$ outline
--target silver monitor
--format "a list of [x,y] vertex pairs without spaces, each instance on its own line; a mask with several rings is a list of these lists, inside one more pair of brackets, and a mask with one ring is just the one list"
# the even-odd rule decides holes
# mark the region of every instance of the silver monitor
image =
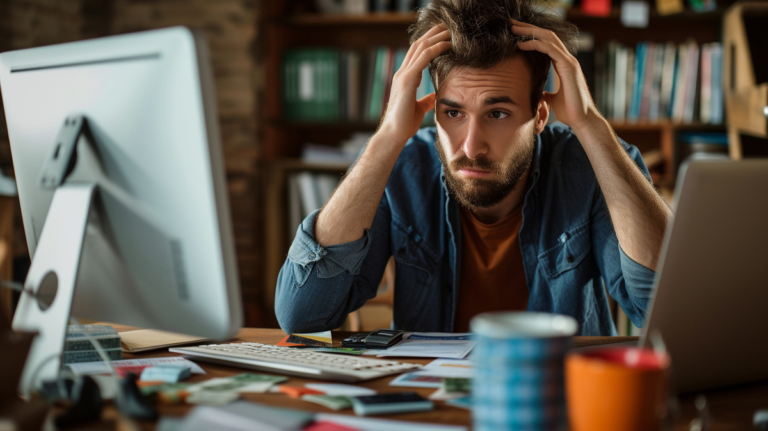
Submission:
[[13,322],[14,329],[39,331],[24,372],[21,389],[58,373],[66,326],[70,315],[97,320],[221,339],[234,335],[242,324],[242,310],[213,86],[206,45],[196,32],[178,27],[10,52],[0,54],[0,81],[24,225],[32,263],[24,288],[51,302],[47,309],[31,295],[22,295]]

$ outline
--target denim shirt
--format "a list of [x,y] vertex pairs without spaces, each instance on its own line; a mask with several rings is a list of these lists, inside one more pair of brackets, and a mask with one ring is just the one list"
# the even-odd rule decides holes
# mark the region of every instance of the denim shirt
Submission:
[[[449,194],[435,144],[436,128],[424,128],[408,141],[394,166],[371,227],[357,241],[323,247],[314,240],[314,226],[319,210],[310,214],[299,227],[277,281],[275,310],[280,326],[288,333],[330,330],[342,325],[347,315],[375,296],[388,259],[395,256],[395,286],[392,327],[412,331],[453,332],[460,277],[462,237],[459,205]],[[570,315],[579,322],[581,335],[617,335],[607,301],[606,288],[636,326],[642,327],[652,289],[655,273],[629,258],[620,247],[605,202],[589,159],[574,133],[562,123],[552,123],[537,136],[531,173],[522,209],[523,221],[518,234],[529,297],[527,310]],[[622,146],[650,181],[650,176],[637,148],[619,139]]]

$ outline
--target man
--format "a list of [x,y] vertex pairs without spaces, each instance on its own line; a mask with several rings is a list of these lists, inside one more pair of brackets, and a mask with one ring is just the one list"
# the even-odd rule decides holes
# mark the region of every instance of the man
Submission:
[[[307,332],[333,329],[374,295],[390,255],[395,261],[394,328],[419,331],[468,331],[471,318],[483,311],[524,310],[567,314],[578,319],[581,335],[615,335],[605,288],[637,326],[642,326],[665,228],[673,213],[649,183],[648,173],[637,149],[619,140],[594,105],[575,54],[575,26],[534,10],[529,0],[434,0],[422,10],[412,32],[412,45],[394,78],[388,107],[379,128],[325,206],[302,222],[277,281],[276,317],[286,332]],[[415,100],[423,69],[428,66],[437,93]],[[559,90],[552,94],[543,91],[551,61],[559,79]],[[434,107],[437,127],[419,130],[424,114]],[[561,124],[546,125],[551,108]]]

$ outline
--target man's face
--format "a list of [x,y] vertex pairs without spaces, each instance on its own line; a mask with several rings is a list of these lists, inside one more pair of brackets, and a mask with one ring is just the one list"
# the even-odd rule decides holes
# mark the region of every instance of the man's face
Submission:
[[530,107],[530,73],[523,59],[517,56],[489,70],[465,69],[453,69],[439,87],[436,98],[437,147],[443,164],[448,187],[462,206],[473,208],[486,208],[498,204],[516,187],[531,165],[536,132],[536,117]]

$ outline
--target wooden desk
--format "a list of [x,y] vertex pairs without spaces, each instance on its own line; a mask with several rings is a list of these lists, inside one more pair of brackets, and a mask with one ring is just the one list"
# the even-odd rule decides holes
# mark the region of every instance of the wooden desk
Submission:
[[[730,430],[752,430],[752,420],[755,410],[768,407],[768,382],[705,392],[714,421],[711,431]],[[437,400],[434,411],[375,416],[383,418],[421,422],[471,426],[471,416],[468,410],[447,405]],[[336,412],[319,405],[291,398],[284,394],[269,393],[265,394],[243,394],[244,399],[273,406],[300,409],[309,411],[355,415],[351,409]],[[282,330],[274,329],[243,328],[233,341],[254,342],[274,344],[286,335]],[[243,369],[198,362],[208,375],[194,375],[187,382],[196,382],[215,377],[225,377],[248,371]],[[681,412],[674,430],[679,431],[688,431],[691,420],[697,416],[694,404],[695,395],[680,397]],[[405,390],[412,390],[426,397],[435,389],[391,387],[387,385],[395,376],[358,384],[382,392],[399,392]],[[580,347],[630,341],[638,337],[575,337],[575,346]],[[185,405],[159,407],[161,415],[183,416],[193,406]],[[163,350],[140,354],[123,354],[126,359],[171,356],[176,354]],[[317,380],[289,376],[287,384],[300,386]],[[406,358],[400,361],[426,364],[433,359]],[[334,343],[339,343],[346,333],[334,333]],[[112,325],[120,332],[134,328],[118,325]],[[107,417],[114,417],[114,410],[111,406],[106,413]],[[143,424],[145,429],[154,429],[150,424]]]

